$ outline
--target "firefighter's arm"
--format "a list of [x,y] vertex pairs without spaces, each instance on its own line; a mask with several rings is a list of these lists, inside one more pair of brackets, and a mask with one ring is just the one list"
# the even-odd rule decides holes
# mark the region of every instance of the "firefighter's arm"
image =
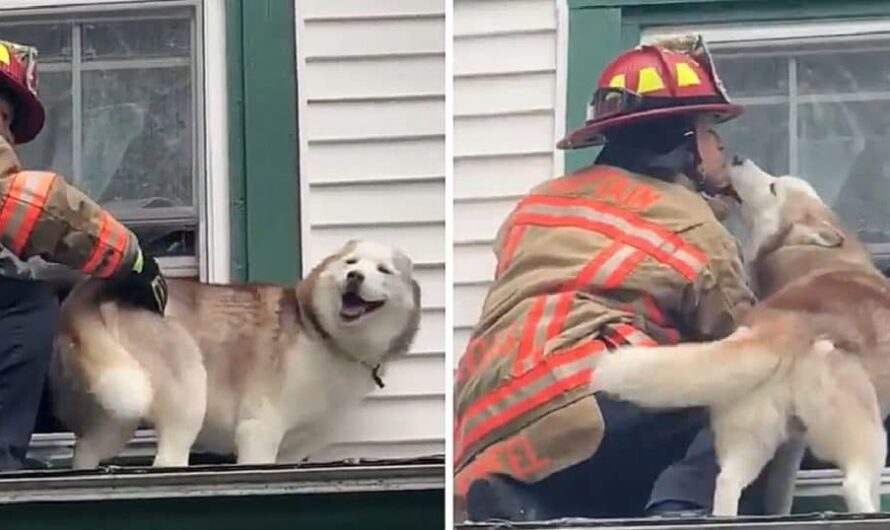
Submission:
[[38,256],[48,261],[62,264],[95,277],[123,277],[141,269],[143,258],[136,236],[85,194],[54,173],[38,171],[13,171],[0,176],[0,243],[22,259]]
[[707,262],[694,281],[687,286],[682,300],[683,312],[687,319],[687,326],[695,340],[710,340],[722,338],[732,333],[738,326],[745,314],[755,302],[755,298],[748,285],[737,243],[721,226],[704,225],[695,229],[697,243],[707,257]]

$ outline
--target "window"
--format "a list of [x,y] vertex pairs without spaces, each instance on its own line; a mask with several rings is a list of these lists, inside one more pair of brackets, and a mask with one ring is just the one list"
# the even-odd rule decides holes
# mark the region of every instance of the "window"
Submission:
[[706,29],[703,33],[712,50],[720,77],[733,100],[746,106],[746,114],[718,128],[729,150],[750,157],[770,172],[796,174],[809,180],[849,227],[858,232],[877,254],[890,251],[890,145],[890,23],[859,23],[776,25],[771,27]]
[[109,210],[138,234],[147,250],[163,257],[165,270],[174,275],[196,276],[203,173],[203,150],[201,108],[199,50],[195,8],[182,2],[166,2],[114,9],[107,5],[102,11],[52,9],[39,11],[0,12],[0,36],[6,39],[39,47],[39,91],[47,111],[47,123],[38,138],[18,150],[26,167],[54,170],[67,178]]

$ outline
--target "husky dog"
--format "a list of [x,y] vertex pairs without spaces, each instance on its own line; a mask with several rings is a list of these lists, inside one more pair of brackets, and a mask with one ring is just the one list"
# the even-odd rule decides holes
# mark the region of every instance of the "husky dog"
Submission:
[[284,436],[299,460],[326,446],[330,431],[344,412],[382,383],[384,363],[408,351],[419,327],[420,289],[413,277],[411,260],[397,249],[367,241],[351,241],[318,265],[293,288],[264,285],[214,285],[171,279],[166,317],[124,305],[106,296],[102,280],[89,279],[77,285],[62,304],[61,327],[49,376],[56,414],[76,435],[74,468],[91,468],[120,452],[141,421],[151,423],[159,434],[154,466],[187,466],[190,448],[235,455],[239,464],[274,463]]
[[750,161],[736,158],[731,166],[731,177],[750,236],[751,273],[761,300],[745,317],[737,332],[720,341],[649,348],[624,348],[604,357],[593,377],[593,387],[642,406],[657,407],[707,406],[710,410],[720,470],[716,484],[713,511],[714,515],[736,515],[740,495],[781,447],[780,457],[787,460],[777,467],[790,475],[774,493],[785,512],[790,506],[794,478],[806,445],[819,458],[836,464],[844,474],[843,491],[849,511],[874,513],[879,507],[878,486],[887,451],[884,423],[890,400],[890,288],[863,245],[846,230],[810,185],[798,177],[769,175]]

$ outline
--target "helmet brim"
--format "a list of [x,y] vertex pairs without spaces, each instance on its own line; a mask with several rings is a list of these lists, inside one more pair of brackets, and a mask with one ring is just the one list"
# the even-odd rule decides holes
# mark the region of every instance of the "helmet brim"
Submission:
[[23,144],[33,140],[42,129],[45,121],[45,109],[36,96],[28,89],[10,77],[4,72],[0,70],[0,90],[11,98],[15,112],[10,129],[17,144]]
[[611,116],[598,121],[590,121],[583,126],[571,131],[557,143],[557,148],[563,150],[571,150],[603,145],[606,141],[605,133],[609,130],[640,123],[658,118],[686,115],[711,115],[716,123],[720,123],[728,121],[742,114],[744,110],[742,106],[729,103],[713,103],[707,104],[682,106],[660,109],[654,109],[622,115]]

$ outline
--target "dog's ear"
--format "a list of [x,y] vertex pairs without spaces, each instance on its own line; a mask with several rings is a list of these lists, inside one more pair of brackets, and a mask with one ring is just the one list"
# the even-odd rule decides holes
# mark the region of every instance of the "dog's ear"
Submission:
[[792,228],[788,238],[789,242],[793,244],[808,245],[817,246],[825,248],[834,248],[839,247],[844,243],[845,237],[840,231],[830,223],[826,221],[820,221],[813,224],[805,223],[795,224]]

